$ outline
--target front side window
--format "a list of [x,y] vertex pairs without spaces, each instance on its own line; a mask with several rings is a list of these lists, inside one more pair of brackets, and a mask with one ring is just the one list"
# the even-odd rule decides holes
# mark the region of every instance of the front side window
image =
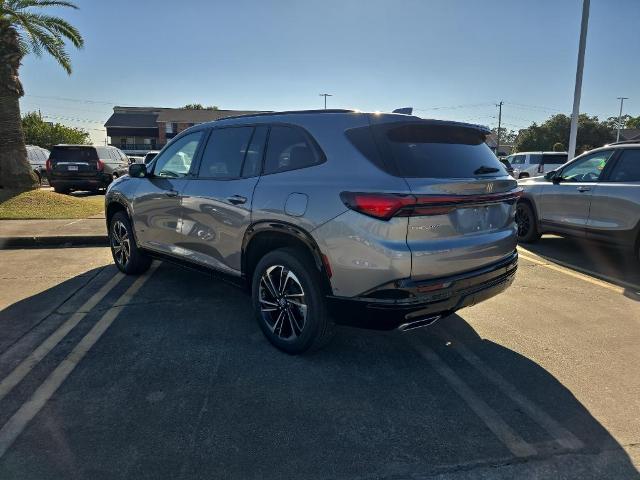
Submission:
[[303,131],[299,128],[287,126],[276,125],[272,127],[269,136],[265,164],[265,174],[274,173],[308,167],[321,163],[322,159],[316,149],[310,143]]
[[617,162],[612,172],[610,180],[612,182],[640,182],[640,149],[629,149],[624,150],[620,158]]
[[515,156],[514,156],[510,163],[513,165],[520,165],[524,164],[525,155],[517,155]]
[[562,170],[561,177],[562,181],[571,182],[594,182],[598,181],[608,161],[613,153],[613,149],[592,154],[575,161]]
[[182,177],[188,174],[202,136],[202,131],[186,135],[171,143],[169,147],[157,157],[154,168],[154,175],[161,177],[176,178]]
[[198,176],[202,178],[216,178],[221,179],[240,178],[243,163],[254,128],[252,127],[232,127],[212,130],[210,137],[204,150]]

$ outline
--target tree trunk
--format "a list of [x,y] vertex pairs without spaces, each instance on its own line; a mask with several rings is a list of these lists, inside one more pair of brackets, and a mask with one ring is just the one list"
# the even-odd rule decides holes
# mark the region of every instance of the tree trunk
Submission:
[[28,162],[19,106],[19,99],[24,93],[18,77],[18,71],[22,55],[19,46],[17,32],[5,21],[0,21],[0,189],[7,190],[27,190],[37,187],[36,178]]

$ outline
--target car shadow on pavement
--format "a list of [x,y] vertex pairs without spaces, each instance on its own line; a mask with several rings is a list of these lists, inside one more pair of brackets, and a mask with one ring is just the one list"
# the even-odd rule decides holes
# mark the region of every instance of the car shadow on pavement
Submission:
[[[327,348],[304,356],[291,356],[274,349],[260,333],[245,293],[198,273],[163,264],[126,306],[119,306],[119,316],[0,460],[0,478],[24,479],[71,478],[270,478],[412,478],[440,474],[445,478],[640,478],[624,449],[563,384],[535,362],[479,335],[464,319],[464,311],[421,331],[385,333],[341,327]],[[18,408],[109,308],[102,303],[87,313],[86,319],[45,359],[34,379],[27,377],[19,393],[0,400],[1,423]],[[2,319],[12,321],[30,306],[51,300],[54,288],[5,309]],[[61,311],[61,322],[83,303],[73,296]],[[96,279],[94,290],[110,279],[108,274]],[[126,277],[120,291],[133,279]]]
[[536,254],[544,259],[579,272],[598,277],[625,288],[624,296],[640,302],[640,259],[636,259],[632,251],[625,251],[615,247],[590,241],[571,238],[566,238],[553,235],[544,235],[536,244],[519,245],[520,249]]

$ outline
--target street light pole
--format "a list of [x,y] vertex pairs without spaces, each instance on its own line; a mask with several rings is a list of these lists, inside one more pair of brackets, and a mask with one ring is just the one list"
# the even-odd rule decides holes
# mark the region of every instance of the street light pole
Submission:
[[322,93],[318,95],[324,97],[324,108],[326,111],[327,105],[327,97],[334,96],[331,94],[326,93]]
[[504,101],[500,101],[497,105],[499,109],[498,127],[497,132],[496,148],[495,153],[497,157],[499,154],[500,139],[501,129],[501,113],[503,102]]
[[579,111],[581,92],[584,63],[584,57],[586,42],[589,14],[590,0],[583,0],[583,8],[582,15],[578,57],[574,95],[573,108],[572,112],[568,154],[568,160],[574,158],[575,154]]
[[618,97],[616,98],[620,100],[620,107],[617,125],[617,135],[616,142],[620,142],[620,133],[622,124],[622,120],[621,120],[623,108],[623,103],[625,99],[628,99],[628,97]]

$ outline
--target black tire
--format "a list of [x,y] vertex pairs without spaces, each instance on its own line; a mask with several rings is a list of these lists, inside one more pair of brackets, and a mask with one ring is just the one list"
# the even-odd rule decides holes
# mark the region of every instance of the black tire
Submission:
[[525,202],[519,202],[516,206],[516,222],[518,229],[518,241],[521,243],[534,243],[539,240],[541,235],[538,229],[536,216],[531,206]]
[[[305,252],[291,248],[283,248],[268,253],[258,263],[252,276],[252,303],[259,326],[269,341],[278,348],[290,354],[299,354],[309,350],[319,349],[331,339],[333,332],[333,323],[326,308],[326,301],[322,292],[320,275],[315,265]],[[285,276],[284,288],[272,284],[276,291],[277,298],[272,295],[265,276],[269,274],[273,280]],[[273,307],[274,311],[262,311],[265,310]]]
[[135,242],[131,225],[129,218],[124,212],[116,212],[111,220],[109,227],[109,241],[112,254],[115,263],[119,270],[126,274],[133,275],[143,273],[149,269],[152,259],[138,248]]
[[54,185],[53,187],[55,192],[57,193],[64,194],[68,194],[70,191],[70,189],[65,187],[56,186]]
[[528,178],[530,178],[530,175],[527,173],[522,173],[519,175],[519,179]]

